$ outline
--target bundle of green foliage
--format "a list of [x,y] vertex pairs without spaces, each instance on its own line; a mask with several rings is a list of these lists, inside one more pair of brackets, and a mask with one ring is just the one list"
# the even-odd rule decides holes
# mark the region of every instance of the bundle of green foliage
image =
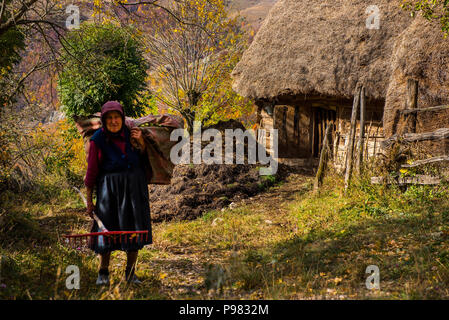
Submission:
[[99,111],[104,103],[111,100],[117,100],[124,106],[126,116],[136,117],[142,115],[145,108],[154,103],[149,93],[146,89],[146,79],[148,66],[143,56],[143,52],[140,38],[134,34],[131,28],[123,28],[110,24],[101,25],[83,23],[80,28],[69,33],[63,44],[64,48],[62,55],[64,62],[63,69],[59,76],[58,83],[58,90],[63,109],[68,116],[85,116]]

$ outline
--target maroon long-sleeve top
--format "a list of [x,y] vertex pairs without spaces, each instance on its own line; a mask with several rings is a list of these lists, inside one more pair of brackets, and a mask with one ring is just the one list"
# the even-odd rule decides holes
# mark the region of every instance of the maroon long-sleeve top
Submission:
[[[88,161],[88,166],[86,174],[84,181],[86,187],[92,188],[95,186],[97,177],[98,177],[100,167],[102,159],[102,153],[100,148],[96,145],[94,141],[90,141],[87,163]],[[123,130],[119,137],[111,138],[111,141],[116,144],[126,156],[126,148],[125,135]],[[103,128],[100,130],[104,130]]]

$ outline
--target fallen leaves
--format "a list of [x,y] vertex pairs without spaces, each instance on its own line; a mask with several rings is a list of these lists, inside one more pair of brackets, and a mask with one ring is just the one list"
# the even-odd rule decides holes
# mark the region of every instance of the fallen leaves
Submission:
[[166,278],[168,274],[166,273],[161,272],[159,275],[159,279],[162,280]]

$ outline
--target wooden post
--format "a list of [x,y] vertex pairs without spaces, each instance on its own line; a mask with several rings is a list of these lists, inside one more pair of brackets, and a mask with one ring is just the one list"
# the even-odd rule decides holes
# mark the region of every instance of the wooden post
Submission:
[[349,134],[347,147],[346,154],[345,186],[345,190],[348,188],[350,179],[352,174],[353,159],[354,143],[355,137],[357,112],[359,105],[360,98],[361,92],[361,87],[357,86],[354,98],[351,120],[350,134]]
[[375,138],[374,141],[374,146],[373,155],[375,158],[376,154],[377,142],[377,138],[379,134],[379,127],[378,125],[376,132]]
[[326,168],[329,157],[330,150],[329,146],[330,138],[332,131],[333,123],[329,123],[326,130],[322,145],[319,164],[317,172],[314,183],[314,192],[318,191],[320,186],[321,186],[324,175],[324,172]]
[[312,137],[311,141],[312,141],[311,159],[313,159],[315,151],[315,137],[316,133],[315,131],[316,113],[315,111],[312,107],[312,118],[311,116],[312,122]]
[[317,146],[318,150],[322,149],[320,148],[322,143],[323,136],[322,127],[322,122],[321,113],[318,108],[317,113],[317,126],[318,128],[317,133],[318,141]]
[[364,137],[365,133],[364,126],[365,128],[365,111],[366,107],[365,98],[365,87],[362,87],[360,95],[360,132],[357,149],[358,151],[357,164],[356,169],[357,167],[357,172],[360,176],[362,170],[363,160]]
[[[405,107],[409,110],[418,108],[418,80],[408,79],[407,82],[407,107]],[[410,121],[410,131],[406,130],[407,133],[416,133],[416,129],[417,115],[416,113],[411,113],[408,118],[406,122],[406,126],[408,126]]]
[[373,122],[373,114],[371,117],[370,123],[367,130],[366,131],[366,136],[364,150],[364,160],[367,161],[368,161],[369,157],[369,143],[371,135],[372,126]]
[[337,130],[335,134],[334,144],[334,148],[333,152],[332,157],[333,162],[336,163],[338,160],[338,152],[340,140],[340,134]]

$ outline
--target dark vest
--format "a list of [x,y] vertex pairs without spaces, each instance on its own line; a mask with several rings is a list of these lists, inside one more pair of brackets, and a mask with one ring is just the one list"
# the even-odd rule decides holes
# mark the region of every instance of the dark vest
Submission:
[[106,139],[106,135],[101,128],[97,130],[91,138],[95,143],[102,151],[102,161],[100,165],[100,174],[116,172],[121,172],[141,167],[140,159],[140,155],[139,151],[134,151],[130,143],[130,134],[129,130],[125,125],[125,145],[126,155],[122,153],[121,149],[113,142]]

